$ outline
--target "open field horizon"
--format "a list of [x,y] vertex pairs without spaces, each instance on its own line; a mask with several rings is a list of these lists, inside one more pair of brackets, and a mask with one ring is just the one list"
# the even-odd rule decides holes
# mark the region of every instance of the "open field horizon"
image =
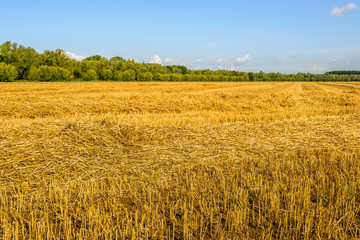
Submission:
[[360,236],[360,83],[352,82],[312,83],[307,82],[257,83],[177,83],[127,83],[107,82],[95,83],[0,83],[0,216],[0,235],[5,239],[75,239],[269,239],[276,238],[299,239],[353,239]]

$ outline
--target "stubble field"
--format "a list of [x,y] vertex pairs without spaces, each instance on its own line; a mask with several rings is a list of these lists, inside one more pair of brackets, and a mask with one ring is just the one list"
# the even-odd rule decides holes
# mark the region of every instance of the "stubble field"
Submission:
[[360,238],[360,83],[106,83],[0,83],[0,239],[274,239],[349,239]]

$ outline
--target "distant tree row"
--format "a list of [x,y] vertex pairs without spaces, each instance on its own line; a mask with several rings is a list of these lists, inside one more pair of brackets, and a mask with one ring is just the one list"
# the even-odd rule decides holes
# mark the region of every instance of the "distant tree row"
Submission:
[[81,79],[85,81],[101,80],[104,81],[202,81],[206,82],[211,81],[295,81],[360,81],[360,71],[335,71],[324,74],[310,74],[301,73],[295,74],[265,73],[261,71],[258,73],[221,70],[214,71],[208,70],[191,70],[179,65],[167,66],[151,63],[137,63],[131,59],[126,60],[121,57],[115,57],[108,59],[97,55],[89,57],[81,61],[77,61],[69,57],[66,52],[60,49],[53,51],[47,50],[41,53],[30,47],[26,47],[8,41],[0,45],[0,82],[9,82],[17,80],[40,81],[70,81],[74,79]]
[[342,71],[333,71],[327,72],[324,74],[328,74],[341,75],[360,75],[360,71],[350,71],[344,70]]

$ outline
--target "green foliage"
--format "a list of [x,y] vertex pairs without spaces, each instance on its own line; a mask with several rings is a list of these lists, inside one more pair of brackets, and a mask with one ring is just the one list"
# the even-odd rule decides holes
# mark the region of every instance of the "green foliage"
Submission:
[[114,80],[117,81],[123,81],[123,73],[120,71],[116,71],[114,74]]
[[138,80],[141,81],[151,81],[153,80],[153,76],[152,73],[148,72],[144,72],[146,73],[140,73],[138,77]]
[[125,71],[124,71],[122,75],[123,78],[122,81],[135,81],[136,79],[136,72],[134,70],[130,69]]
[[161,74],[156,72],[156,73],[153,74],[153,80],[156,81],[161,81]]
[[249,72],[248,75],[249,81],[255,81],[255,76],[253,72]]
[[15,66],[9,65],[3,62],[0,62],[0,82],[10,82],[14,81],[17,75]]
[[72,77],[72,76],[69,70],[66,69],[61,67],[57,67],[57,72],[59,81],[70,81]]
[[160,77],[160,81],[171,81],[171,75],[169,74],[161,74]]
[[0,62],[4,62],[8,64],[12,64],[16,69],[19,79],[26,79],[29,71],[31,67],[36,66],[38,66],[40,62],[40,56],[35,50],[35,49],[29,47],[27,48],[21,45],[20,46],[16,43],[12,43],[8,41],[9,42],[6,42],[0,46]]
[[184,80],[184,76],[181,74],[170,74],[170,80],[173,81],[183,81]]
[[122,59],[124,58],[118,57],[114,57],[109,60],[109,65],[110,69],[112,69],[114,71],[120,71],[125,70],[126,64],[126,60]]
[[67,68],[71,68],[74,62],[74,60],[69,57],[66,53],[66,52],[60,49],[56,49],[58,50],[52,51],[46,50],[42,55],[43,60],[43,64],[49,66],[53,66]]
[[0,62],[2,62],[9,63],[9,59],[11,54],[12,45],[14,45],[9,41],[7,41],[1,45],[0,48]]
[[87,71],[83,74],[83,78],[85,81],[98,80],[98,75],[95,70],[91,69]]
[[355,71],[343,70],[341,71],[333,71],[327,72],[324,74],[328,74],[341,75],[360,75],[360,71]]
[[109,69],[101,69],[100,72],[100,79],[103,80],[113,80],[113,72]]
[[104,59],[99,55],[96,55],[88,57],[84,60],[91,61],[101,61],[99,60]]
[[26,48],[22,46],[20,46],[13,55],[12,63],[16,68],[20,79],[26,79],[31,67],[38,66],[40,62],[40,59],[35,49],[30,48]]
[[166,66],[166,68],[172,73],[185,74],[189,71],[188,70],[185,66],[178,65],[174,65],[172,66]]
[[47,66],[43,66],[31,68],[28,76],[28,80],[33,81],[43,81],[47,82],[54,81],[68,81],[71,79],[71,75],[69,71],[66,69],[61,67]]

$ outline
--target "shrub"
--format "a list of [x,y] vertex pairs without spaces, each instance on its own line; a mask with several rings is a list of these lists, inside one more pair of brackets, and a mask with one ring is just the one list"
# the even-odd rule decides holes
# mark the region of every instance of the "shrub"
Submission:
[[94,80],[98,80],[98,75],[95,70],[91,69],[84,73],[83,75],[83,79],[86,81]]
[[151,81],[153,80],[153,76],[152,73],[148,72],[144,72],[146,73],[140,73],[138,79],[140,81]]
[[41,66],[38,68],[35,67],[30,69],[29,73],[28,78],[31,81],[43,81],[47,82],[54,81],[69,81],[71,78],[71,73],[66,69],[61,67],[49,66]]
[[122,75],[123,75],[123,81],[135,81],[136,79],[136,72],[134,70],[130,69],[125,71],[124,71]]
[[0,82],[10,82],[14,81],[17,75],[17,72],[15,67],[11,65],[9,65],[3,62],[1,62],[0,65]]
[[103,80],[113,80],[113,74],[111,70],[109,69],[103,69],[102,71],[101,69],[100,75],[100,79]]
[[117,81],[123,81],[123,75],[121,71],[116,71],[114,75],[114,80]]

